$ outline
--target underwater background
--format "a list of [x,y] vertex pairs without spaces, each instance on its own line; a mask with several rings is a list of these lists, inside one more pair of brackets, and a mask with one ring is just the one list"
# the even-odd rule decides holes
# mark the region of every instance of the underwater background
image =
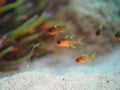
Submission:
[[120,0],[0,0],[0,90],[120,90]]

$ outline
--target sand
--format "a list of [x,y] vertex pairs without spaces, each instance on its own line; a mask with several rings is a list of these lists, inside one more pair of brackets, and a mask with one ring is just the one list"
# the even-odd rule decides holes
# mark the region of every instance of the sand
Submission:
[[30,72],[25,72],[17,74],[13,76],[4,78],[0,80],[0,90],[120,90],[120,74],[110,74],[112,75],[104,74],[87,73],[74,74],[76,73],[71,73],[64,75],[54,75],[45,73],[41,73],[36,71],[32,71]]

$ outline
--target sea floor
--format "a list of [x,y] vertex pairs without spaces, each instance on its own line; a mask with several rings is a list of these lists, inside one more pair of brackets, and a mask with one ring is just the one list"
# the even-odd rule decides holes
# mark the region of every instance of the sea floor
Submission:
[[[65,52],[61,54],[64,57],[61,57],[61,64],[60,63],[56,65],[55,62],[53,65],[52,61],[50,64],[49,60],[55,60],[54,56],[51,55],[51,57],[47,56],[42,58],[39,59],[41,60],[36,61],[29,67],[25,67],[26,65],[24,64],[24,68],[21,68],[21,74],[20,72],[14,75],[2,78],[1,80],[0,78],[0,90],[120,90],[120,64],[119,60],[120,56],[119,57],[120,49],[118,49],[109,54],[104,57],[99,58],[94,60],[82,65],[77,65],[75,62],[73,65],[73,58],[75,58],[64,54]],[[56,58],[57,60],[60,59],[60,58]],[[69,59],[69,63],[68,61]],[[52,67],[51,65],[52,63]]]

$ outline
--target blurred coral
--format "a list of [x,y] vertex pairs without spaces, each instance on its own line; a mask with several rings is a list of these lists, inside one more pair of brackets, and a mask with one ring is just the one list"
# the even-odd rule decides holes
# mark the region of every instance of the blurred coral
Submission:
[[[55,14],[55,13],[60,6],[63,5],[67,4],[67,0],[62,0],[54,1],[56,0],[51,1],[47,0],[11,0],[7,1],[3,0],[0,0],[0,30],[1,28],[0,35],[0,70],[4,70],[2,71],[8,70],[12,70],[19,66],[19,64],[23,62],[24,61],[36,58],[44,54],[49,52],[50,49],[49,48],[51,43],[50,42],[48,47],[48,39],[46,39],[50,36],[44,31],[42,26],[39,26],[43,23],[45,24],[47,23],[49,24],[50,22],[51,26],[49,27],[45,27],[48,29],[54,25],[55,25],[63,21],[59,21],[58,23],[58,20],[54,18]],[[34,51],[34,55],[31,55],[31,52],[34,46],[39,43],[41,44],[37,47],[37,52],[35,49]],[[52,39],[50,40],[54,40],[54,36],[50,38]]]

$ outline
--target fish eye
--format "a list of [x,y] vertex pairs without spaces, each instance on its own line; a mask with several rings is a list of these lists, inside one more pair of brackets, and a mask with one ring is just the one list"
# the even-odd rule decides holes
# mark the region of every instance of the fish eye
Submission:
[[52,27],[47,31],[51,32],[55,30],[54,29],[57,27],[52,26],[54,27]]
[[56,44],[61,44],[60,40],[56,42],[58,43]]
[[76,59],[76,62],[79,62],[79,59]]
[[54,29],[49,29],[49,32],[52,32],[53,30]]

